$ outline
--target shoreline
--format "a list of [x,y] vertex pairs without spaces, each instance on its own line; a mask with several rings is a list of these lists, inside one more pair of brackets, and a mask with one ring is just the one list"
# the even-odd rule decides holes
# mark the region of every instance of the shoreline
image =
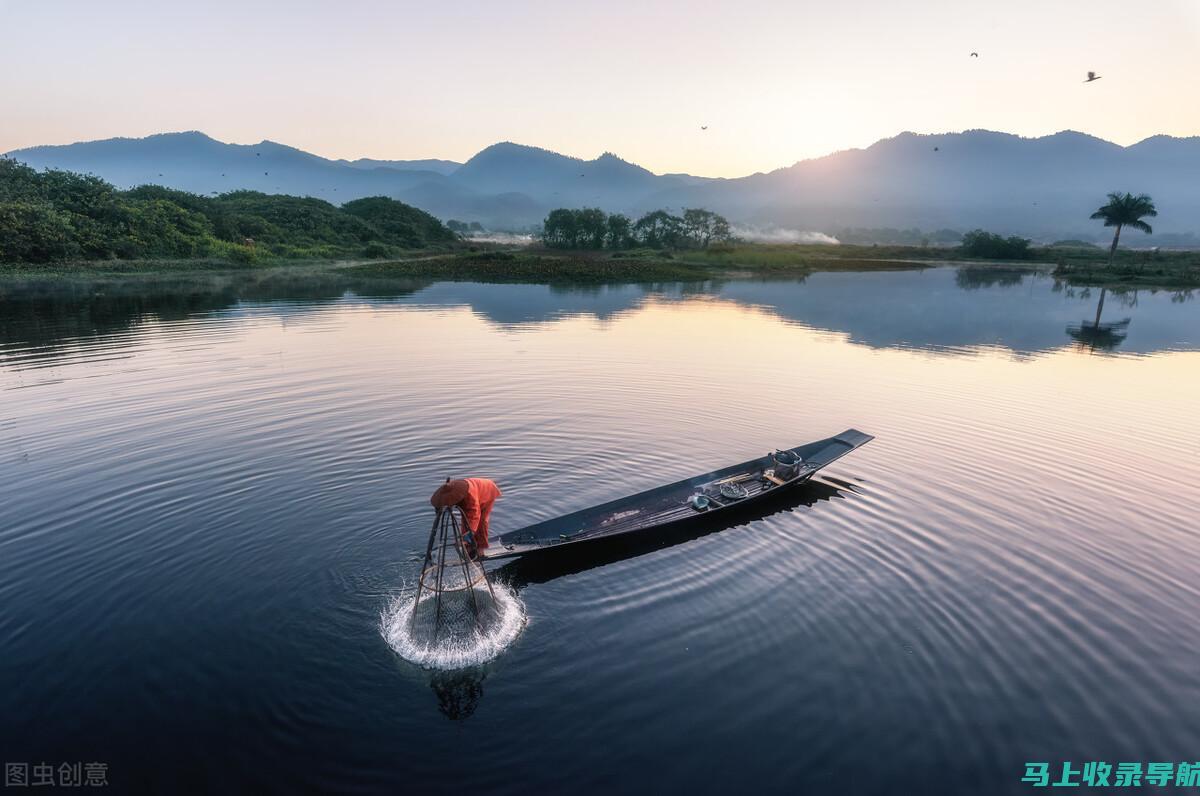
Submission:
[[649,250],[607,251],[572,251],[531,247],[470,248],[456,251],[420,249],[403,258],[380,260],[354,259],[270,260],[247,265],[226,260],[142,260],[60,263],[50,265],[0,264],[0,295],[39,283],[45,289],[84,282],[131,287],[143,283],[166,280],[244,280],[252,282],[298,279],[343,279],[349,282],[412,280],[578,285],[721,281],[770,278],[804,278],[813,273],[906,270],[945,267],[1046,274],[1071,286],[1109,288],[1114,290],[1153,289],[1175,290],[1200,288],[1200,256],[1170,256],[1131,262],[1122,257],[1111,269],[1089,257],[1072,262],[1047,260],[1043,249],[1037,259],[1005,261],[965,259],[955,249],[931,250],[912,247],[845,247],[757,244],[675,252]]

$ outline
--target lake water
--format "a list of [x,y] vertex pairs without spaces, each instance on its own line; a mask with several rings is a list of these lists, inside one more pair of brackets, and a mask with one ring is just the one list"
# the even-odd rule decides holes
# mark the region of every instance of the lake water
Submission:
[[[1021,793],[1025,761],[1197,761],[1200,753],[1200,307],[1185,294],[1107,295],[1100,329],[1092,327],[1100,292],[1063,289],[1044,275],[947,269],[810,276],[807,280],[567,289],[533,285],[416,283],[389,291],[323,286],[55,293],[0,299],[0,748],[5,761],[105,761],[114,789],[384,792],[650,792]],[[397,657],[381,636],[380,611],[415,578],[432,516],[427,498],[445,475],[490,475],[506,490],[493,518],[495,533],[852,427],[878,438],[738,526],[497,570],[523,602],[528,624],[493,662],[458,673],[424,670]]]

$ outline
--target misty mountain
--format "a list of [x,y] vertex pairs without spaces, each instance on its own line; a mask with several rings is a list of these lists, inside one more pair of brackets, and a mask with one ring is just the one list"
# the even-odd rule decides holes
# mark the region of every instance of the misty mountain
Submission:
[[462,164],[455,161],[436,159],[404,160],[384,160],[361,158],[353,161],[338,160],[337,163],[363,169],[386,168],[405,171],[430,171],[445,175],[449,175],[459,168]]
[[1069,131],[1034,139],[987,131],[968,131],[963,133],[932,135],[905,133],[860,150],[849,150],[806,161],[776,171],[660,195],[655,200],[666,205],[692,205],[699,202],[737,218],[788,227],[827,230],[852,226],[964,230],[976,227],[1046,239],[1061,237],[1104,237],[1088,217],[1110,191],[1149,192],[1161,211],[1154,228],[1163,232],[1192,232],[1200,229],[1200,138],[1176,139],[1160,135],[1126,148],[1088,135]]
[[863,149],[850,149],[769,172],[733,179],[712,179],[683,174],[658,175],[607,152],[591,161],[508,142],[491,145],[461,165],[451,161],[330,160],[268,140],[254,145],[226,144],[196,132],[29,148],[8,154],[31,165],[94,173],[123,188],[151,182],[200,193],[223,192],[237,188],[315,196],[338,203],[365,196],[385,194],[441,217],[480,222],[491,228],[522,227],[539,223],[551,208],[592,206],[633,215],[659,208],[708,207],[742,225],[833,232],[846,227],[952,229],[982,228],[1048,240],[1065,237],[1104,238],[1105,234],[1088,216],[1111,190],[1153,195],[1159,209],[1156,232],[1200,232],[1200,138],[1154,136],[1127,148],[1070,130],[1037,139],[977,130],[934,135],[900,134]]

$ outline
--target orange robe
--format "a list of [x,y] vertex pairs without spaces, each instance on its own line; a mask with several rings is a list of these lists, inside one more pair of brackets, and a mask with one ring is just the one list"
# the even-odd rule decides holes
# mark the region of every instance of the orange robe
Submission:
[[503,494],[493,480],[481,478],[454,479],[441,486],[431,497],[430,501],[433,506],[440,508],[457,506],[461,509],[469,530],[473,533],[477,550],[488,548],[489,522],[490,514],[496,499]]

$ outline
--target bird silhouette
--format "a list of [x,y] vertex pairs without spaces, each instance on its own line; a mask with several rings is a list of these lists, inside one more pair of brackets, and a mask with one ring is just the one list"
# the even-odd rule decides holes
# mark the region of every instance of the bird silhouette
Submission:
[[971,52],[970,55],[970,57],[978,58],[979,56],[977,52]]
[[255,152],[256,156],[261,156],[261,153],[259,152]]
[[936,152],[939,151],[939,147],[935,146],[932,150]]
[[581,178],[587,176],[583,173],[582,173],[579,175]]
[[1087,79],[1083,82],[1092,82],[1101,78],[1102,77],[1098,75],[1093,71],[1087,72]]
[[708,127],[707,125],[703,125],[699,128],[703,131],[705,131],[709,128]]
[[264,176],[270,175],[269,174],[269,172],[264,172]]

